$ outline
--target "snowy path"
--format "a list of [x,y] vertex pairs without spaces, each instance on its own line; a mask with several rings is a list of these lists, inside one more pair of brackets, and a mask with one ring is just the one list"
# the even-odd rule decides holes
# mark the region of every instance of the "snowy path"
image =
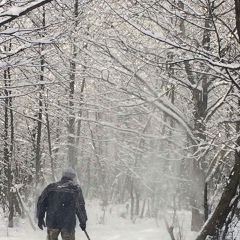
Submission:
[[[137,219],[136,223],[132,223],[129,219],[124,219],[120,217],[120,213],[124,211],[124,207],[119,206],[113,208],[111,214],[108,208],[105,215],[105,220],[104,224],[99,224],[100,219],[103,215],[101,208],[98,203],[87,203],[86,208],[88,213],[89,219],[87,226],[87,231],[91,239],[92,240],[170,240],[170,237],[166,230],[164,223],[160,223],[160,229],[156,224],[154,219]],[[46,228],[42,232],[39,228],[35,231],[32,229],[27,220],[21,220],[17,227],[11,229],[7,228],[5,224],[0,223],[0,240],[46,240]],[[78,226],[76,229],[76,240],[87,240],[85,235]],[[193,233],[187,230],[187,226],[184,226],[183,231],[186,240],[193,240],[194,238]],[[59,240],[62,238],[59,236]]]
[[[169,236],[165,230],[161,230],[155,226],[151,227],[146,224],[133,224],[135,225],[130,224],[123,226],[124,225],[119,226],[107,225],[89,226],[87,230],[91,240],[170,240]],[[0,230],[0,239],[3,240],[46,240],[46,230],[43,231],[39,230],[34,231],[27,225],[21,225],[20,228],[9,229],[8,238],[7,236],[6,227],[3,231],[2,227]],[[87,239],[84,233],[80,229],[76,229],[76,240],[81,239]],[[190,237],[186,239],[191,239]]]
[[[127,220],[124,222],[122,222],[122,219],[117,219],[109,223],[105,223],[105,225],[99,224],[92,225],[89,220],[87,230],[91,240],[135,240],[133,239],[140,240],[153,240],[162,239],[166,240],[170,239],[165,232],[160,231],[156,226],[157,225],[151,226],[153,222],[152,221],[146,222],[139,224],[138,223],[134,224]],[[5,227],[0,227],[0,240],[39,240],[46,239],[46,228],[42,232],[39,228],[35,231],[31,228],[27,222],[25,223],[21,223],[19,227],[16,227],[12,229],[8,229]],[[81,239],[87,239],[84,233],[77,226],[76,231],[76,240]]]

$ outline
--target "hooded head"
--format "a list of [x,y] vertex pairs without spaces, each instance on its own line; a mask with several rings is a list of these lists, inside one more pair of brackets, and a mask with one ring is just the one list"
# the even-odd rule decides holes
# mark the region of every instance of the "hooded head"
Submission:
[[76,176],[76,174],[74,170],[70,167],[69,167],[65,169],[64,169],[62,174],[62,178],[63,177],[69,178],[73,180]]

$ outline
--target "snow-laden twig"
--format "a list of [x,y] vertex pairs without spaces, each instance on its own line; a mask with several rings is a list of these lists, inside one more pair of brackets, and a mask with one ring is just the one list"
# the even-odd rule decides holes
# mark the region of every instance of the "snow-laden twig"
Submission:
[[39,0],[37,1],[31,2],[29,5],[25,6],[15,6],[11,8],[4,12],[1,12],[0,14],[0,18],[3,20],[0,20],[0,27],[6,24],[11,22],[17,18],[21,16],[25,15],[35,9],[46,4],[47,3],[51,2],[53,0]]

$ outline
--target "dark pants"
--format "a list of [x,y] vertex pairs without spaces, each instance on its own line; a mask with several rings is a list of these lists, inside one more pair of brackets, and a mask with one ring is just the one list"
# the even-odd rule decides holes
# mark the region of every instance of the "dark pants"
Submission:
[[75,240],[75,229],[71,230],[63,229],[65,228],[61,229],[52,229],[48,228],[47,231],[47,240],[58,240],[58,237],[61,232],[61,234],[62,240]]

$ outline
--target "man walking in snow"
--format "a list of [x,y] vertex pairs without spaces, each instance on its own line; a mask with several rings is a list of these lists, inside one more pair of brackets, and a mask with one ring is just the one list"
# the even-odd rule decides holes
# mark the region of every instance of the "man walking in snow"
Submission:
[[[38,225],[41,230],[43,230],[43,227],[47,226],[47,230],[48,240],[58,240],[58,236],[61,232],[62,240],[75,240],[76,214],[78,218],[80,223],[80,227],[84,232],[86,228],[87,215],[85,208],[85,203],[80,186],[73,181],[76,176],[75,172],[72,168],[68,168],[63,171],[61,180],[58,182],[49,184],[43,191],[38,200],[37,207],[37,211]],[[45,216],[46,212],[46,226],[44,220]]]

